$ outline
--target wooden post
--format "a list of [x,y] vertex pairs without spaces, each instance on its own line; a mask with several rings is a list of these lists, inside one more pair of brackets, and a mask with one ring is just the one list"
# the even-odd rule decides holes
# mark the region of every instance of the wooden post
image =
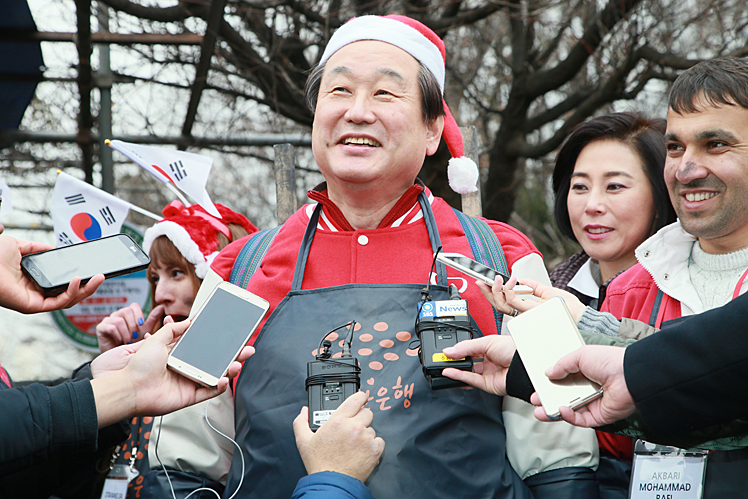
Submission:
[[274,161],[276,181],[277,216],[278,224],[281,225],[298,209],[296,193],[295,168],[295,156],[294,147],[290,144],[274,144],[274,152],[275,156]]
[[[475,126],[459,127],[463,137],[465,156],[473,160],[479,166],[480,137]],[[462,211],[466,214],[477,217],[482,216],[481,189],[480,178],[478,184],[478,191],[471,193],[462,195]]]

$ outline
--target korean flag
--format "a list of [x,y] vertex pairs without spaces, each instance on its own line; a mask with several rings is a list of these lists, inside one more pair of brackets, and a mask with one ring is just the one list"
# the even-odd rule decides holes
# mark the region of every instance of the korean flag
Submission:
[[81,180],[60,171],[56,182],[51,201],[50,210],[53,220],[57,246],[63,246],[120,233],[122,224],[129,212],[130,204]]
[[129,143],[118,140],[106,141],[110,147],[120,152],[149,172],[165,184],[170,182],[193,199],[209,213],[218,218],[222,218],[213,204],[206,189],[207,180],[211,170],[213,159],[209,157],[183,151]]

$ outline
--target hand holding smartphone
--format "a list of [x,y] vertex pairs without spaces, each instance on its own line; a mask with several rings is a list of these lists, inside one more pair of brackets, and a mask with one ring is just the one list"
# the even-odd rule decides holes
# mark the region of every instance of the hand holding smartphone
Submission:
[[230,364],[235,360],[252,335],[269,308],[269,302],[229,282],[220,282],[193,319],[188,329],[182,336],[170,353],[167,364],[171,369],[200,384],[212,388],[216,386],[221,377],[225,376]]
[[496,278],[499,277],[502,279],[502,283],[506,283],[509,277],[468,257],[458,253],[438,253],[436,259],[446,265],[462,272],[484,282],[492,287]]
[[[439,253],[436,257],[437,260],[452,268],[464,273],[493,287],[496,279],[500,277],[503,285],[511,278],[503,274],[468,257],[458,253]],[[532,288],[523,285],[519,285],[514,288],[515,294],[532,294]]]
[[561,419],[559,407],[564,406],[576,409],[602,396],[602,388],[580,373],[572,374],[561,380],[551,380],[545,375],[545,371],[554,365],[562,357],[585,345],[573,319],[561,297],[554,297],[508,322],[507,327],[515,343],[517,350],[546,413],[551,420]]
[[94,275],[103,274],[108,278],[127,274],[147,268],[150,262],[148,255],[128,236],[124,234],[115,235],[23,256],[21,262],[22,269],[42,290],[45,296],[53,296],[66,290],[71,280],[76,276],[81,278],[81,285],[85,285]]

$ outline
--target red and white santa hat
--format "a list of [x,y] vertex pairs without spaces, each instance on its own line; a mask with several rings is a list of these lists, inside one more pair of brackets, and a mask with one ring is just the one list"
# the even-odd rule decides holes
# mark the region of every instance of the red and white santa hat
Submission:
[[163,219],[146,230],[143,242],[143,250],[148,254],[155,239],[161,236],[166,236],[183,256],[188,261],[194,265],[197,277],[203,279],[207,273],[211,262],[218,253],[218,233],[222,233],[232,242],[232,236],[227,224],[234,223],[240,225],[250,234],[259,230],[244,216],[218,203],[214,203],[222,218],[218,219],[206,212],[204,208],[196,204],[186,207],[179,201],[172,201],[162,211]]
[[[408,17],[399,15],[364,16],[351,19],[334,33],[328,43],[320,60],[321,65],[341,48],[351,43],[364,40],[373,40],[389,43],[407,52],[426,67],[438,81],[443,97],[445,76],[445,46],[443,41],[430,29],[418,21]],[[443,101],[445,116],[443,135],[452,157],[448,166],[448,176],[450,187],[455,191],[462,194],[476,191],[479,174],[476,163],[464,156],[464,147],[461,132],[446,103]]]

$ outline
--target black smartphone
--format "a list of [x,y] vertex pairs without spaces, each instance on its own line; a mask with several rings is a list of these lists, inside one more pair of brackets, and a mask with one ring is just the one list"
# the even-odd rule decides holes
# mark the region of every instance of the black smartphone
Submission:
[[140,271],[148,267],[150,259],[135,241],[124,233],[22,256],[22,270],[40,287],[46,296],[53,296],[66,290],[71,280],[78,275],[81,279],[81,284],[85,284],[93,276],[100,273],[109,278]]
[[268,310],[269,302],[232,283],[222,282],[215,289],[193,319],[189,327],[172,350],[167,361],[169,367],[184,376],[204,386],[215,387],[221,377],[225,376],[229,366],[237,357]]
[[492,287],[497,276],[501,277],[503,283],[507,282],[509,277],[466,256],[456,253],[438,253],[437,260],[476,279],[480,280]]

